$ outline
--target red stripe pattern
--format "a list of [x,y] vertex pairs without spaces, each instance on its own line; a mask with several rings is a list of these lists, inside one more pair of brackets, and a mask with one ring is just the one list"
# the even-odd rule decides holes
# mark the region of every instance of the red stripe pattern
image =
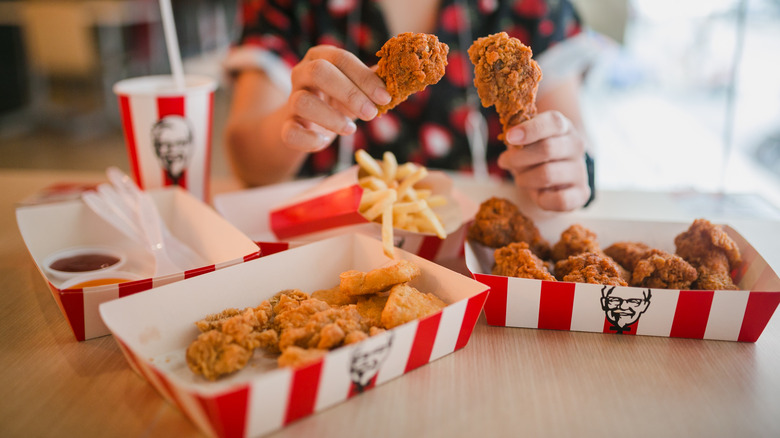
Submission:
[[284,423],[287,424],[310,414],[314,412],[322,369],[323,362],[321,360],[317,362],[302,368],[296,369],[293,375],[289,398]]

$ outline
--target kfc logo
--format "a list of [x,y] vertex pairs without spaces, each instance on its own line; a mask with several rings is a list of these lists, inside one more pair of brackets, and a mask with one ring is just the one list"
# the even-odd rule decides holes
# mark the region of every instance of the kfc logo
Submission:
[[373,386],[376,375],[389,354],[393,338],[393,333],[387,333],[386,337],[380,335],[371,337],[361,342],[352,353],[350,365],[350,376],[352,383],[352,393],[360,393]]
[[173,184],[178,185],[181,178],[189,164],[190,159],[193,153],[193,136],[191,127],[189,121],[183,117],[175,115],[165,117],[154,124],[151,131],[155,152],[162,167]]
[[651,297],[651,293],[650,289],[625,288],[621,288],[619,295],[615,293],[616,286],[604,286],[601,291],[602,295],[601,300],[601,305],[606,315],[607,320],[613,325],[609,328],[620,334],[631,331],[631,325],[637,322],[642,314],[646,311],[649,306]]

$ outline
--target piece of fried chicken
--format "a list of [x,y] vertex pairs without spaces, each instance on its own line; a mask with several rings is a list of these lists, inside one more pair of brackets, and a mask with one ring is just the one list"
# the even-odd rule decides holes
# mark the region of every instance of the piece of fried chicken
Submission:
[[713,224],[705,219],[696,219],[685,232],[681,233],[675,237],[676,253],[698,270],[698,278],[692,287],[702,290],[738,290],[729,273],[741,263],[741,256],[738,246],[719,225]]
[[354,270],[345,271],[340,276],[340,291],[344,294],[351,296],[366,295],[381,292],[387,290],[396,284],[408,282],[420,276],[421,272],[420,268],[416,265],[406,260],[397,260],[388,265],[365,272]]
[[448,45],[439,41],[435,35],[420,33],[405,32],[398,35],[388,40],[376,54],[379,58],[376,74],[385,82],[387,90],[391,96],[391,101],[387,104],[377,106],[380,115],[388,111],[407,99],[411,94],[421,91],[429,85],[435,84],[443,77],[447,63]]
[[514,242],[526,242],[533,253],[543,260],[549,258],[550,250],[549,244],[541,235],[538,229],[532,220],[521,213],[515,204],[504,198],[493,197],[481,203],[474,220],[468,230],[468,238],[491,248],[498,248],[506,246]]
[[554,270],[556,278],[561,281],[622,286],[627,286],[628,284],[621,276],[617,263],[602,253],[585,252],[556,262]]
[[662,250],[653,248],[641,242],[621,241],[612,244],[603,251],[620,265],[632,273],[628,281],[631,286],[642,287],[674,289],[684,290],[689,289],[691,284],[699,277],[696,269],[680,257]]
[[498,138],[505,141],[505,134],[509,128],[533,117],[537,111],[535,102],[538,86],[542,76],[541,69],[532,58],[532,50],[518,39],[510,37],[505,31],[477,39],[467,51],[475,69],[474,84],[484,107],[495,106],[503,127],[503,132]]
[[560,240],[553,245],[551,255],[553,261],[563,260],[571,256],[587,252],[593,252],[597,253],[601,251],[597,238],[596,233],[580,224],[573,224],[561,233]]
[[492,270],[492,274],[510,277],[526,278],[552,281],[556,281],[555,277],[550,273],[545,263],[534,254],[529,248],[528,244],[524,242],[516,242],[495,250],[494,254],[495,264]]

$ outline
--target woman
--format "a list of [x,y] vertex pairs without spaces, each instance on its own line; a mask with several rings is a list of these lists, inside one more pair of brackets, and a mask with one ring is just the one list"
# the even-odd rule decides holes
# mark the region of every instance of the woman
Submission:
[[[335,138],[348,135],[352,148],[364,148],[376,158],[385,150],[393,151],[400,162],[413,161],[435,168],[471,171],[484,160],[491,174],[511,174],[518,189],[544,210],[570,211],[587,204],[592,194],[592,161],[589,174],[577,98],[581,78],[574,74],[545,89],[544,78],[537,98],[538,116],[507,131],[506,137],[512,148],[497,140],[501,128],[494,108],[481,108],[473,86],[473,68],[465,52],[476,38],[505,30],[531,47],[536,55],[579,31],[579,22],[570,3],[564,1],[522,0],[355,0],[323,1],[270,0],[250,2],[244,5],[245,25],[240,44],[229,56],[226,66],[235,73],[233,100],[228,121],[226,147],[236,174],[248,185],[262,185],[332,170],[339,158]],[[377,51],[389,38],[403,32],[433,33],[450,48],[446,74],[439,83],[431,86],[379,118],[375,105],[387,103],[390,98],[381,79],[374,72]],[[480,112],[487,121],[487,150],[480,152],[477,116]]]

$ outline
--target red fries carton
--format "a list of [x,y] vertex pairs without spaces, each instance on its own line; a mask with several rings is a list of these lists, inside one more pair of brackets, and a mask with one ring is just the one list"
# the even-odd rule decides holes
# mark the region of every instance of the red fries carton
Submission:
[[[613,286],[504,277],[491,274],[493,262],[493,249],[468,241],[466,248],[466,263],[474,278],[492,288],[484,309],[488,324],[498,326],[566,330],[590,332],[755,342],[771,318],[780,300],[780,278],[754,248],[738,232],[726,225],[721,225],[739,247],[743,260],[741,266],[730,274],[740,290],[676,290]],[[604,248],[617,241],[641,241],[653,247],[674,253],[674,237],[689,228],[690,223],[678,223],[582,219],[577,222],[598,234],[599,245]],[[547,229],[540,223],[539,228],[545,238],[552,244],[558,241],[561,232],[571,223]]]
[[[345,233],[360,233],[380,238],[382,225],[368,220],[360,213],[359,208],[364,189],[358,182],[359,167],[357,165],[319,181],[312,187],[297,194],[272,208],[270,212],[269,226],[276,238],[282,240],[314,241]],[[466,231],[465,225],[476,213],[477,205],[452,188],[451,180],[441,171],[429,171],[428,176],[416,186],[430,189],[432,194],[444,196],[448,201],[445,205],[433,209],[439,217],[447,234],[446,239],[441,239],[432,233],[411,232],[398,228],[394,228],[394,242],[396,246],[430,260],[447,260],[461,255]]]
[[191,372],[186,363],[185,351],[199,333],[194,323],[207,315],[231,308],[255,307],[281,290],[295,288],[309,293],[338,284],[339,274],[350,269],[367,271],[387,263],[380,241],[366,236],[353,234],[339,236],[294,248],[187,281],[167,285],[156,290],[154,294],[138,294],[102,304],[99,312],[125,354],[131,367],[148,381],[159,393],[183,412],[205,433],[212,436],[248,437],[261,435],[282,427],[298,419],[344,401],[427,363],[462,348],[467,344],[488,292],[485,285],[409,253],[396,249],[396,258],[409,260],[421,268],[422,275],[411,283],[421,291],[435,294],[448,305],[440,311],[419,320],[415,320],[362,341],[335,349],[316,361],[298,368],[278,368],[275,359],[256,352],[245,368],[215,381],[209,381]]
[[[153,256],[145,247],[127,237],[97,215],[80,200],[37,206],[21,207],[16,210],[17,223],[28,250],[48,285],[60,309],[67,319],[76,339],[80,341],[110,334],[97,312],[101,303],[214,271],[260,257],[260,250],[257,245],[208,206],[180,188],[173,187],[148,191],[171,233],[189,246],[210,263],[193,269],[164,276],[154,276],[155,267]],[[106,276],[133,280],[121,283],[81,287],[68,287],[69,280],[57,277],[47,268],[47,258],[59,251],[84,247],[108,248],[122,256],[124,264],[115,271],[108,271]]]

